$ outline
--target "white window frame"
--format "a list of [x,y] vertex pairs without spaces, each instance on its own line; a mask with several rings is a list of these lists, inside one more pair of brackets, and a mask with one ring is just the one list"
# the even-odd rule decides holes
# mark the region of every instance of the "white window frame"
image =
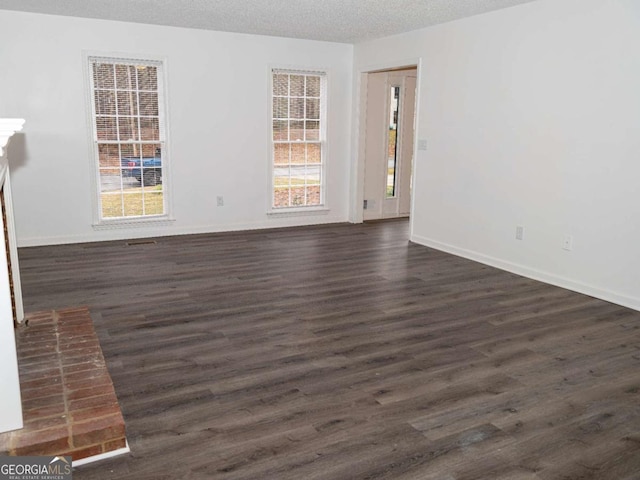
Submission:
[[[322,68],[270,65],[268,71],[268,143],[269,149],[267,211],[267,215],[274,217],[285,216],[325,214],[329,212],[327,189],[327,175],[328,165],[327,158],[328,144],[327,133],[328,127],[327,122],[329,106],[328,94],[330,81],[330,73],[328,69]],[[275,73],[283,73],[297,75],[316,75],[321,77],[320,116],[320,128],[319,141],[321,148],[320,205],[293,206],[287,207],[274,207],[274,167],[275,163],[274,152],[273,125],[273,81]]]
[[[91,182],[92,186],[93,221],[92,226],[95,230],[118,228],[153,226],[173,223],[171,195],[171,165],[169,147],[168,96],[167,67],[167,61],[165,57],[153,55],[122,53],[83,51],[83,62],[87,108],[90,154],[91,164],[93,173]],[[160,132],[160,139],[157,143],[161,144],[162,154],[163,214],[112,218],[102,218],[101,191],[98,142],[96,127],[96,116],[94,98],[93,75],[93,63],[97,60],[107,63],[113,63],[137,65],[146,64],[155,66],[158,70],[158,101]]]

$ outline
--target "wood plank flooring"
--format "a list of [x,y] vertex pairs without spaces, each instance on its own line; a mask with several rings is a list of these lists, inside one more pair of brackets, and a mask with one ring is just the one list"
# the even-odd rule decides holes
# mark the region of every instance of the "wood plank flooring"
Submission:
[[74,479],[275,479],[566,480],[570,479],[625,480],[640,479],[640,313],[410,243],[406,219],[359,225],[335,225],[276,230],[158,238],[157,243],[126,246],[124,241],[21,249],[20,254],[26,309],[30,311],[89,305],[126,422],[131,454],[76,469]]

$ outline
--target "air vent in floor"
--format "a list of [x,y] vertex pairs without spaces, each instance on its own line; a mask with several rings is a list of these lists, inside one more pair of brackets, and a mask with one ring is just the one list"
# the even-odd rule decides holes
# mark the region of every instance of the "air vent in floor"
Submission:
[[126,246],[130,246],[149,245],[154,245],[158,242],[152,239],[140,239],[138,240],[131,240],[126,242]]

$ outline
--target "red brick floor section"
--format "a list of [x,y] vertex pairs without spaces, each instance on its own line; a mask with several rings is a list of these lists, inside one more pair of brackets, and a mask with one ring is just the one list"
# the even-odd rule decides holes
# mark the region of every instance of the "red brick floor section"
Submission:
[[27,323],[20,326],[16,331],[16,338],[21,389],[24,425],[23,429],[0,434],[0,454],[19,455],[70,455],[76,460],[124,448],[126,443],[124,422],[111,379],[87,308],[72,308],[61,310],[34,313],[26,316]]

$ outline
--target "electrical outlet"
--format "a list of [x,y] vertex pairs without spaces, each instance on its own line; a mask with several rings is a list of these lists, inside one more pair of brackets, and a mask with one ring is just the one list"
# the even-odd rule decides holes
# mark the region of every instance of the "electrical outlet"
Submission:
[[223,196],[217,196],[217,206],[220,207],[224,206],[224,200]]
[[516,227],[516,231],[515,236],[516,240],[523,240],[524,236],[524,227],[520,225],[519,225],[517,226]]
[[427,150],[427,140],[423,139],[419,139],[418,142],[418,150],[422,150],[423,151]]
[[368,207],[368,201],[366,198],[363,202],[363,209],[365,209],[365,211]]
[[573,239],[572,235],[566,234],[568,235],[565,235],[563,240],[562,247],[564,250],[571,251],[573,246]]

